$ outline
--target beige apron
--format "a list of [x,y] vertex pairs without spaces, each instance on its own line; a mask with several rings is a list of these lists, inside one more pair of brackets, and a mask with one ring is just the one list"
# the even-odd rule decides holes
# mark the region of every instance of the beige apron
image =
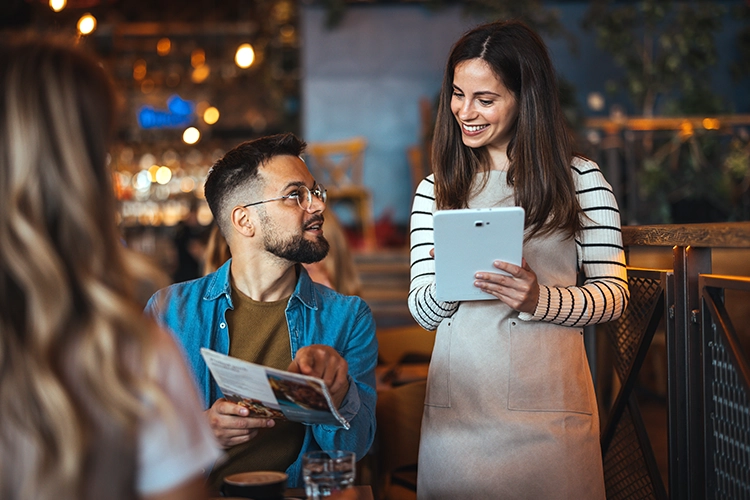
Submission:
[[[564,327],[544,322],[526,322],[518,320],[518,313],[498,300],[463,302],[452,318],[444,319],[438,329],[429,372],[421,435],[418,472],[418,499],[601,499],[605,498],[596,400],[585,353],[581,329]],[[574,239],[555,234],[536,238],[524,245],[523,255],[541,283],[560,286],[576,285],[576,251]],[[488,186],[469,203],[471,207],[505,206],[513,204],[512,191],[506,184],[505,172],[491,172]]]

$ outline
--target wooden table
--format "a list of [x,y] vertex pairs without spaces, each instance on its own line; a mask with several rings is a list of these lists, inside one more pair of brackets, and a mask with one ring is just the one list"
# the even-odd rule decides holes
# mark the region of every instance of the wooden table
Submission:
[[[355,491],[357,496],[347,497],[347,500],[351,499],[352,500],[374,500],[374,498],[371,486],[367,485],[361,485],[359,486],[355,486],[351,489]],[[302,499],[302,500],[306,499],[304,488],[291,488],[286,490],[285,495],[285,499],[295,500]]]

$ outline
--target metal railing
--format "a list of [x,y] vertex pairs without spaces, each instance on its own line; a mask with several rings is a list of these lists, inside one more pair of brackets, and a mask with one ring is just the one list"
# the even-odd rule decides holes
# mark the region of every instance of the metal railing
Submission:
[[[676,499],[750,499],[750,366],[748,362],[750,341],[739,335],[725,306],[725,291],[750,293],[750,278],[741,276],[721,276],[712,274],[712,250],[719,248],[741,248],[750,250],[750,222],[736,223],[623,227],[623,240],[627,250],[637,247],[672,247],[673,262],[672,269],[627,269],[632,300],[625,314],[617,321],[600,326],[614,351],[614,368],[621,385],[602,427],[602,447],[607,497],[613,499],[669,498]],[[635,393],[639,373],[655,333],[661,324],[664,328],[666,344],[668,480],[666,486],[660,474]]]

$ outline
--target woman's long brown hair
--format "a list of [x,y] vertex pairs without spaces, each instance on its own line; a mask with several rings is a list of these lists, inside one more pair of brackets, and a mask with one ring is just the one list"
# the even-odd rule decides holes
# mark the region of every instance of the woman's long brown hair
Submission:
[[483,186],[475,183],[477,174],[491,169],[491,160],[485,147],[473,149],[463,145],[460,128],[451,111],[451,101],[455,68],[461,62],[473,59],[481,59],[487,63],[501,82],[513,93],[518,104],[518,115],[515,125],[515,134],[508,147],[509,166],[506,180],[514,188],[516,205],[523,207],[526,213],[527,239],[536,234],[543,234],[559,229],[573,234],[580,229],[581,208],[577,200],[570,166],[573,155],[573,141],[560,106],[555,73],[544,44],[540,37],[524,24],[516,20],[484,24],[468,32],[454,44],[446,66],[438,108],[432,152],[436,202],[438,209],[466,208],[473,189]]
[[109,79],[96,60],[62,42],[30,40],[0,48],[0,317],[0,497],[7,499],[53,499],[134,498],[137,460],[137,438],[145,403],[163,409],[163,393],[153,379],[156,367],[155,326],[144,318],[136,296],[136,283],[150,271],[145,263],[122,247],[116,225],[111,173],[106,166],[107,147],[115,112],[115,99]]

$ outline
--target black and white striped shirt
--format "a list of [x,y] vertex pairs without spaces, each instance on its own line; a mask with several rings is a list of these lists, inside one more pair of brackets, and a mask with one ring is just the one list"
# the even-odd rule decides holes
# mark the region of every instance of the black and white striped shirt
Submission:
[[[519,312],[519,319],[526,321],[543,321],[571,327],[578,327],[617,319],[626,308],[629,298],[626,269],[619,214],[615,196],[596,163],[575,157],[571,166],[578,200],[586,216],[582,218],[583,229],[575,237],[579,269],[583,269],[586,279],[582,286],[554,286],[541,283],[538,302],[534,314]],[[428,254],[434,245],[433,232],[433,214],[435,210],[434,181],[432,175],[422,181],[417,189],[412,206],[410,240],[411,281],[408,303],[412,316],[425,329],[434,330],[443,319],[453,315],[458,308],[459,302],[443,302],[435,299],[434,259]]]

